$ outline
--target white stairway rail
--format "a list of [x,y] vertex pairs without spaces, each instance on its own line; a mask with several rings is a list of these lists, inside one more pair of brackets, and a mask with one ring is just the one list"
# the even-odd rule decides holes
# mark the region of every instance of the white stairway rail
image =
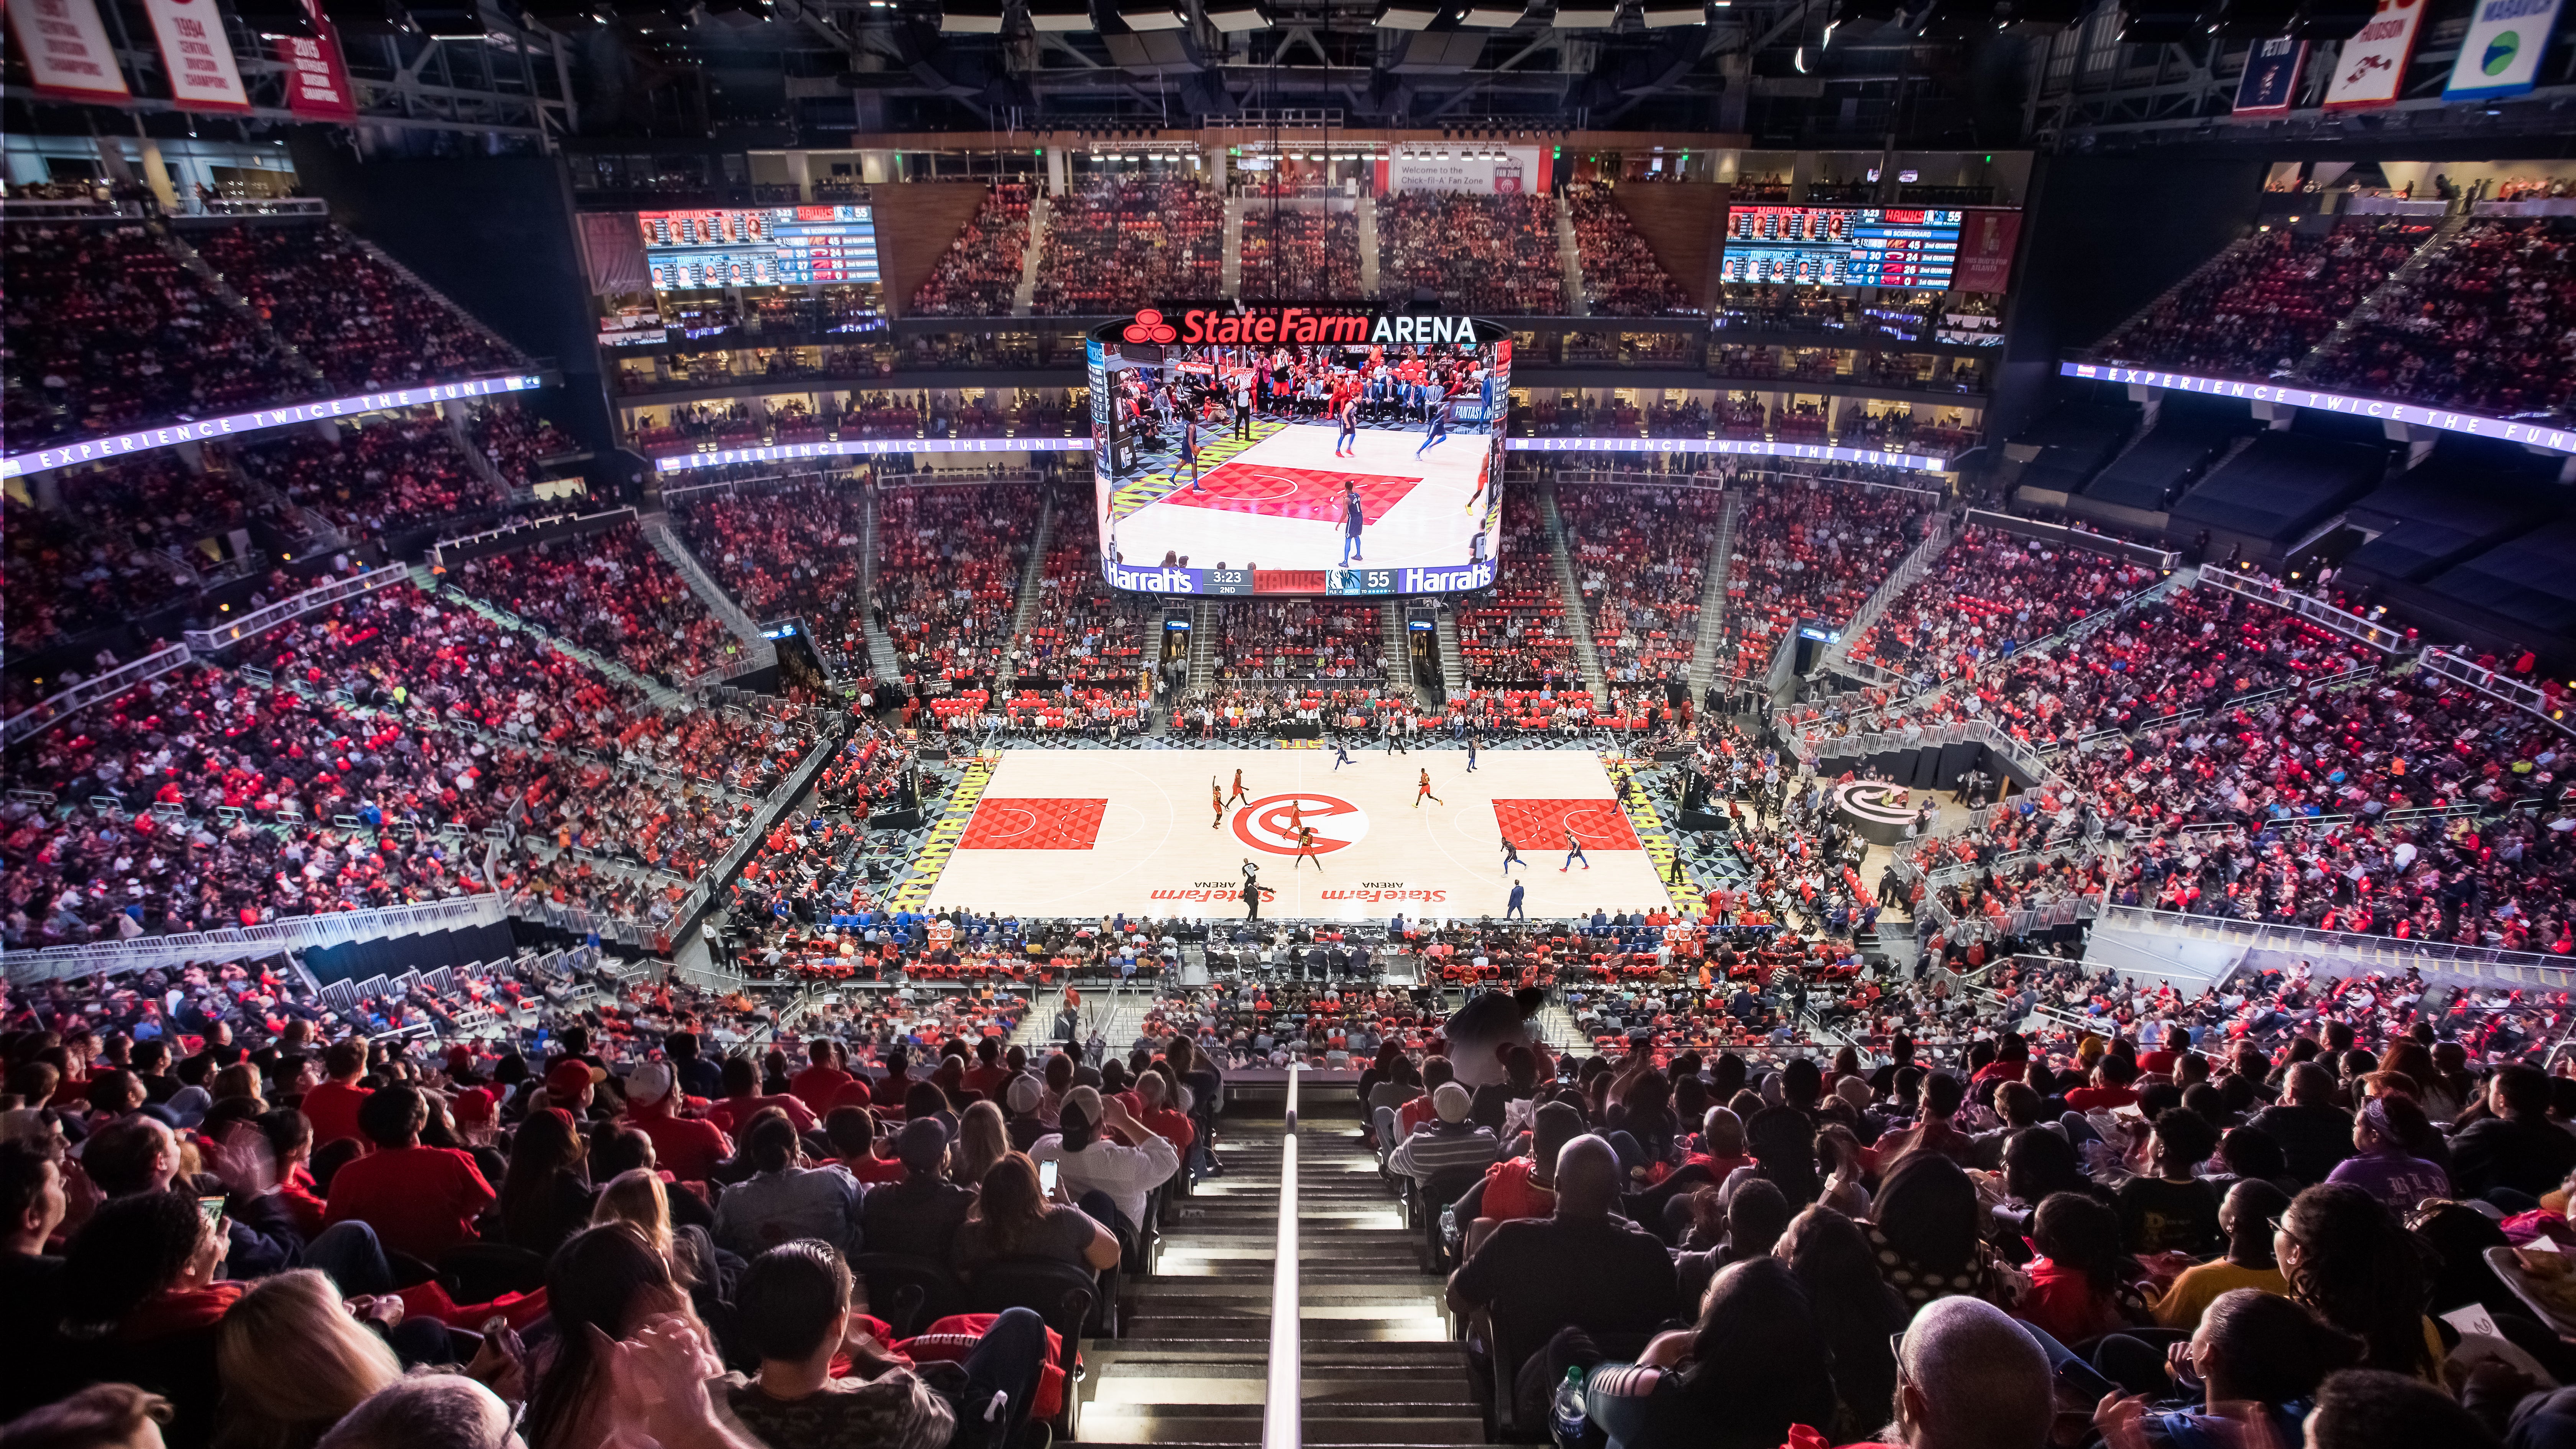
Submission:
[[1285,1116],[1274,1259],[1274,1274],[1261,1449],[1302,1449],[1302,1336],[1298,1228],[1299,1206],[1299,1080],[1304,1067],[1291,1066],[1285,1086]]
[[1925,536],[1909,553],[1842,627],[1840,638],[1832,643],[1820,658],[1820,666],[1841,665],[1848,656],[1851,646],[1902,593],[1931,569],[1956,536],[1948,514],[1934,514],[1927,519]]
[[288,918],[253,926],[198,933],[186,933],[7,953],[4,959],[9,981],[18,985],[73,979],[99,973],[114,974],[188,962],[219,963],[284,952],[325,948],[353,942],[498,923],[507,915],[505,898],[495,891],[407,905]]
[[755,655],[766,651],[774,661],[774,644],[763,636],[757,623],[710,574],[672,528],[666,515],[658,514],[642,518],[642,529],[654,548],[679,572],[703,605]]
[[1730,490],[1722,501],[1720,522],[1704,570],[1704,585],[1688,679],[1694,709],[1713,681],[1724,636],[1724,624],[1731,578],[1735,530],[1742,503],[1742,494]]

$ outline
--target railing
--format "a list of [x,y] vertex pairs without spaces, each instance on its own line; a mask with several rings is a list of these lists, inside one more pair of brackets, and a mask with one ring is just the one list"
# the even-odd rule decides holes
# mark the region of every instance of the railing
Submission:
[[2530,686],[2477,665],[2446,648],[2425,649],[2416,662],[2429,671],[2515,707],[2563,731],[2576,732],[2564,715],[2564,707],[2553,707],[2549,698]]
[[2023,537],[2042,539],[2086,551],[2125,558],[2166,572],[2178,567],[2182,559],[2177,552],[2155,549],[2097,533],[1980,509],[1969,509],[1964,517],[1966,522]]
[[357,941],[498,923],[505,917],[505,898],[496,892],[405,905],[288,918],[249,927],[148,937],[8,953],[4,959],[9,980],[20,985],[96,974],[133,971],[183,962],[217,963],[291,951],[318,949]]
[[278,197],[268,198],[217,199],[189,205],[187,214],[220,217],[266,216],[329,217],[329,208],[326,200],[310,197]]
[[89,705],[113,697],[138,684],[186,665],[193,657],[187,644],[175,644],[91,679],[39,702],[0,725],[0,735],[9,744],[16,744]]
[[546,531],[559,528],[570,529],[585,525],[601,529],[638,516],[634,507],[626,506],[585,515],[567,512],[514,520],[498,527],[463,536],[439,540],[428,551],[428,563],[434,569],[444,569],[448,552],[470,552],[477,558],[488,552],[499,552],[484,546],[505,542],[522,535],[531,543],[558,536]]
[[1277,1227],[1275,1236],[1273,1292],[1262,1439],[1263,1449],[1300,1449],[1302,1438],[1302,1357],[1298,1238],[1298,1088],[1303,1066],[1293,1064],[1287,1074]]
[[335,578],[211,630],[183,630],[182,638],[189,648],[209,655],[275,628],[302,615],[393,584],[411,582],[409,570],[395,565],[356,575]]
[[1912,584],[1928,573],[1956,536],[1947,515],[1934,514],[1927,521],[1925,535],[1859,607],[1840,630],[1841,637],[1826,648],[1819,662],[1824,667],[1839,667],[1847,661],[1851,647]]
[[84,198],[0,198],[0,219],[45,221],[99,219],[142,219],[144,212],[140,202],[118,202]]
[[2389,655],[2403,652],[2409,644],[2404,632],[2375,623],[2313,597],[2295,592],[2267,579],[2204,567],[2198,577],[2199,584],[2263,602],[2297,615]]
[[2475,979],[2503,983],[2538,984],[2562,991],[2576,986],[2576,962],[2555,955],[2459,945],[2176,912],[2115,904],[2102,913],[2099,924],[2164,936],[2220,935],[2248,950],[2273,950],[2339,958],[2366,969],[2444,971]]

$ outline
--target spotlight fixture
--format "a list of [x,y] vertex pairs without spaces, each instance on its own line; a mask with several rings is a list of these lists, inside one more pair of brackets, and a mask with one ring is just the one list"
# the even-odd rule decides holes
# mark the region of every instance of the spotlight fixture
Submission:
[[1000,0],[944,0],[939,28],[942,33],[999,34],[1003,25],[1003,6]]
[[1426,30],[1439,19],[1441,12],[1439,0],[1385,0],[1372,22],[1376,27],[1412,31]]

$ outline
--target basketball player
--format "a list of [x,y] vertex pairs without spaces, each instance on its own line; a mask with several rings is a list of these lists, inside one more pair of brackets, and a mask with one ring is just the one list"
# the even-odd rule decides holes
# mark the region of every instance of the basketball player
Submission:
[[1335,457],[1355,455],[1356,441],[1356,418],[1358,410],[1358,395],[1356,389],[1349,389],[1342,394],[1335,413],[1338,423],[1338,430]]
[[1233,785],[1229,801],[1242,801],[1248,804],[1248,794],[1244,782],[1242,769],[1238,768],[1234,771]]
[[1182,461],[1188,467],[1192,479],[1190,492],[1203,495],[1202,477],[1198,459],[1199,443],[1197,409],[1185,407],[1182,411],[1180,446]]
[[1212,807],[1215,815],[1211,825],[1212,830],[1219,828],[1223,820],[1226,804],[1222,786],[1216,778],[1211,777]]
[[1450,422],[1451,406],[1446,397],[1430,402],[1427,408],[1430,420],[1430,430],[1424,443],[1417,448],[1417,459],[1432,446],[1446,438]]
[[1501,849],[1504,857],[1502,867],[1503,873],[1507,875],[1510,868],[1516,864],[1520,865],[1525,871],[1529,868],[1517,849],[1516,843],[1506,834],[1501,839]]
[[1477,743],[1475,737],[1471,734],[1465,737],[1466,757],[1466,772],[1474,772],[1477,768]]
[[1413,804],[1414,808],[1418,808],[1423,799],[1428,798],[1434,802],[1445,806],[1445,802],[1431,792],[1431,783],[1429,779],[1427,768],[1419,770],[1417,797]]
[[1362,533],[1365,523],[1364,507],[1353,482],[1346,479],[1342,509],[1345,540],[1340,566],[1346,568],[1355,560],[1365,561],[1362,551]]
[[1320,875],[1321,871],[1320,859],[1314,849],[1316,837],[1313,827],[1300,824],[1296,827],[1297,855],[1291,870],[1311,859],[1317,866]]
[[1333,768],[1336,772],[1342,765],[1354,763],[1348,751],[1346,736],[1337,733],[1333,738],[1336,761]]
[[1560,873],[1566,873],[1577,859],[1581,860],[1588,872],[1590,867],[1588,859],[1577,836],[1569,827],[1566,832],[1567,855],[1565,864],[1560,867]]

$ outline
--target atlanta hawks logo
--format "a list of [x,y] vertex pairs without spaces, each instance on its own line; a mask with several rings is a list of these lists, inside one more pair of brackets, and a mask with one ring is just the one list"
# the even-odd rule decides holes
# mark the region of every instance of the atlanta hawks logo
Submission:
[[1308,792],[1271,795],[1256,799],[1234,813],[1233,831],[1245,845],[1270,853],[1293,855],[1298,852],[1298,827],[1301,823],[1314,831],[1314,852],[1320,856],[1356,843],[1368,832],[1369,818],[1361,808],[1336,796]]
[[1908,824],[1915,814],[1909,791],[1885,782],[1873,781],[1856,781],[1836,786],[1833,792],[1841,809],[1855,818],[1890,824]]

